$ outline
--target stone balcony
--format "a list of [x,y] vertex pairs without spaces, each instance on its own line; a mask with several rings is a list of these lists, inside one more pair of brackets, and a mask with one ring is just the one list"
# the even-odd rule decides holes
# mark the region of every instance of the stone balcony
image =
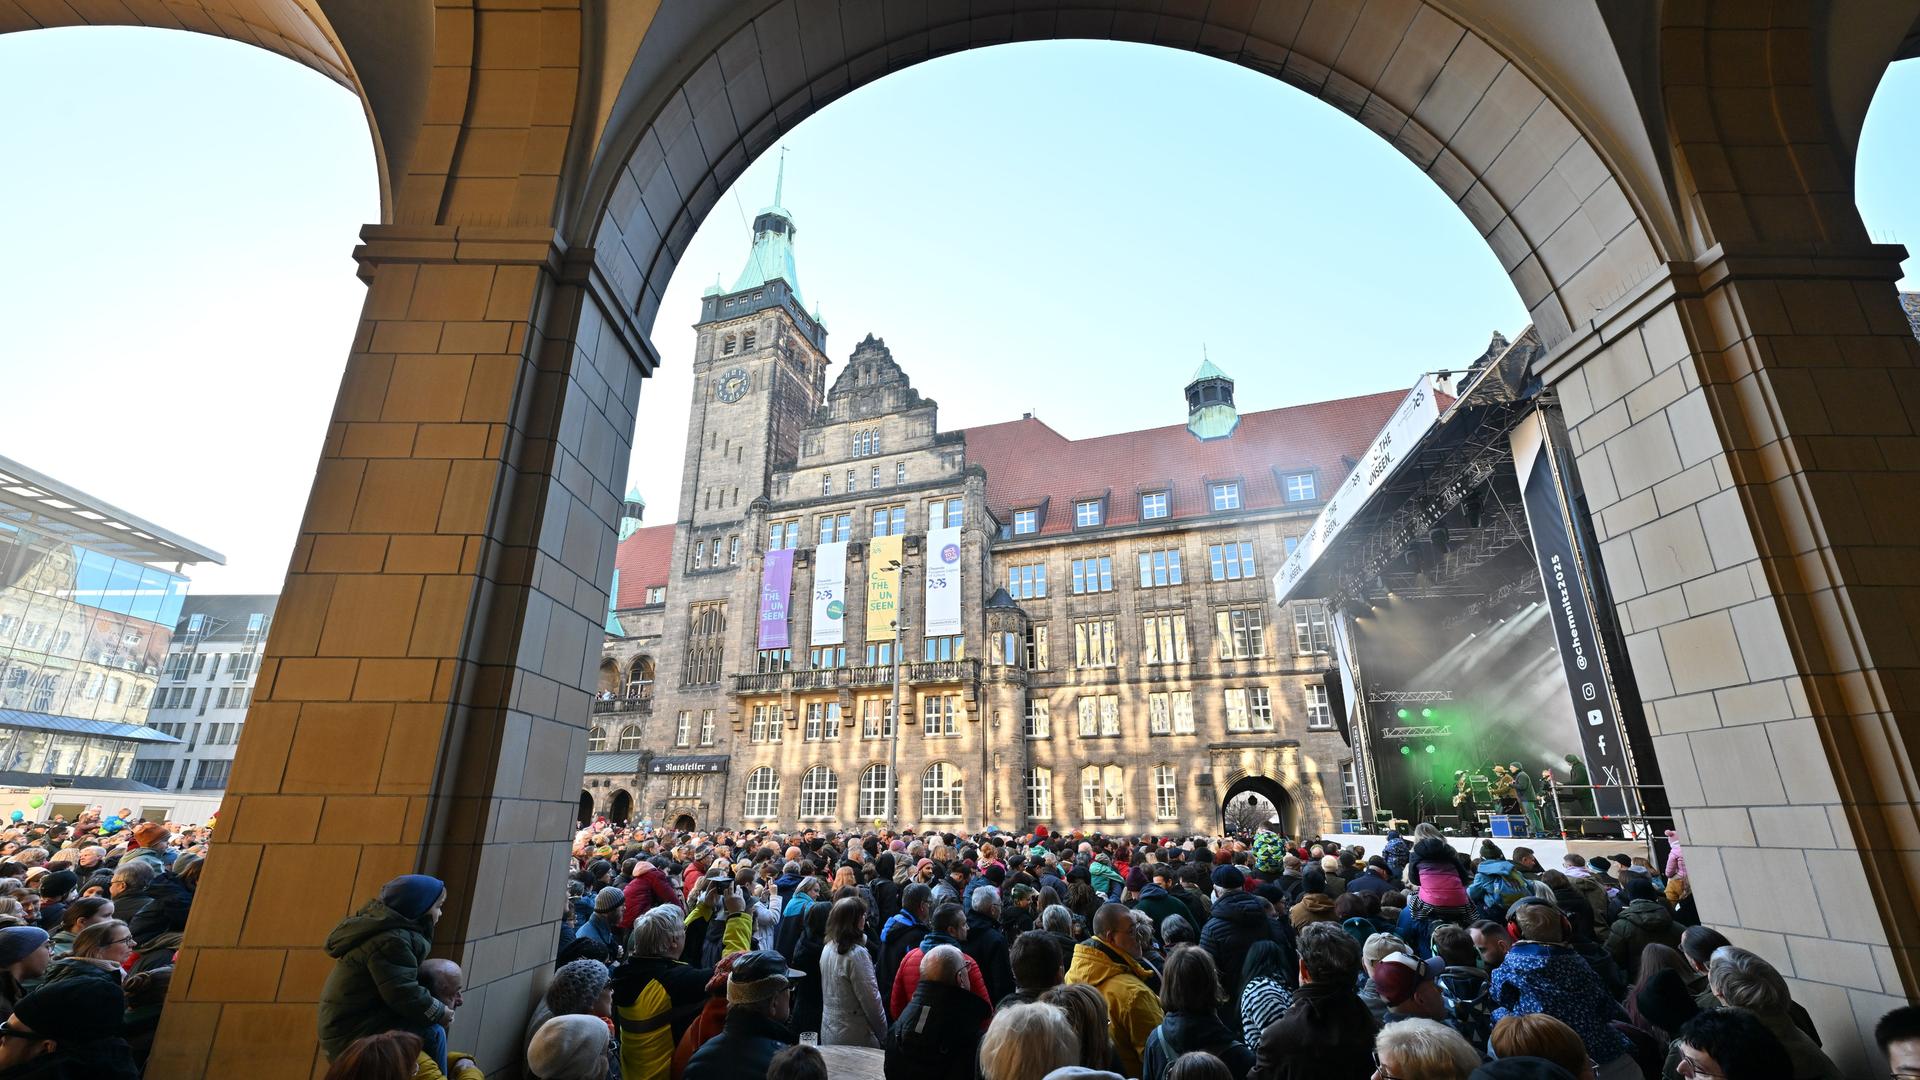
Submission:
[[646,716],[651,716],[653,712],[653,699],[649,697],[636,698],[617,697],[607,700],[596,700],[592,702],[592,714],[596,716],[611,714]]
[[[758,695],[867,689],[892,686],[893,668],[889,666],[858,666],[743,674],[732,676],[732,693],[736,695]],[[951,684],[972,684],[979,679],[980,660],[970,659],[903,663],[901,667],[905,684],[911,686]]]

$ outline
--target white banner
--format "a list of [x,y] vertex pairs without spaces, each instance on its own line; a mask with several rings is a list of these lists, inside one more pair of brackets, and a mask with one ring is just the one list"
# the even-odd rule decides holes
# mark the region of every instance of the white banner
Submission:
[[1272,579],[1276,603],[1287,603],[1294,588],[1320,556],[1330,547],[1332,540],[1379,486],[1387,481],[1440,415],[1432,375],[1423,375],[1382,428],[1365,455],[1331,497],[1313,525]]
[[814,555],[814,575],[810,638],[810,646],[841,645],[845,640],[846,589],[846,542],[819,543]]
[[929,530],[926,543],[925,584],[925,617],[924,634],[929,637],[963,634],[961,614],[961,527],[948,527]]

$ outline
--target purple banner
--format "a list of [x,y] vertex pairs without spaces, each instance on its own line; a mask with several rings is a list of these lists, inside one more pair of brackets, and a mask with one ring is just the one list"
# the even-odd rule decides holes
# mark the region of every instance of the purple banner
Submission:
[[788,620],[794,549],[776,549],[765,552],[759,612],[758,649],[778,649],[790,647]]

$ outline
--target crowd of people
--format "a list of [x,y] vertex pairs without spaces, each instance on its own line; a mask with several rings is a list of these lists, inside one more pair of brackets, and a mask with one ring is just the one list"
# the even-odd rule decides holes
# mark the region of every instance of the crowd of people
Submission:
[[[1477,841],[1468,852],[1426,824],[1372,852],[1336,841],[1292,841],[1266,829],[1246,837],[1171,840],[1032,833],[637,832],[598,821],[578,834],[554,973],[524,1033],[525,1067],[538,1080],[816,1080],[848,1045],[894,1080],[1280,1080],[1499,1080],[1839,1080],[1816,1027],[1772,963],[1697,920],[1678,837],[1659,866],[1629,853],[1543,864],[1530,849]],[[460,969],[426,957],[446,888],[432,877],[399,877],[327,940],[337,964],[322,997],[319,1034],[338,1080],[479,1080],[482,1064],[446,1045],[446,1026],[460,1002]],[[1876,1032],[1898,1079],[1920,1070],[1920,1008],[1890,1012]]]
[[72,1078],[133,1080],[142,1074],[170,985],[174,961],[194,898],[211,828],[136,820],[128,807],[113,814],[96,805],[70,822],[61,814],[41,823],[16,810],[0,833],[0,1080]]

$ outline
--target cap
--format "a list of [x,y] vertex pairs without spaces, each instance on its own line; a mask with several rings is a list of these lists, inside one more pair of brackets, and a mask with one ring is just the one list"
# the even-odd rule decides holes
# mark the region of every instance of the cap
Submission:
[[1245,876],[1238,868],[1232,865],[1222,865],[1215,868],[1212,874],[1212,882],[1214,886],[1228,890],[1241,889],[1245,883]]
[[1397,952],[1388,955],[1374,965],[1372,979],[1382,998],[1390,1005],[1399,1005],[1413,996],[1422,984],[1438,973],[1433,967],[1434,961],[1423,961],[1407,953]]
[[729,1004],[750,1003],[765,1000],[789,986],[794,979],[804,977],[804,972],[790,969],[783,955],[771,950],[758,950],[744,953],[735,960],[727,982],[727,999]]

